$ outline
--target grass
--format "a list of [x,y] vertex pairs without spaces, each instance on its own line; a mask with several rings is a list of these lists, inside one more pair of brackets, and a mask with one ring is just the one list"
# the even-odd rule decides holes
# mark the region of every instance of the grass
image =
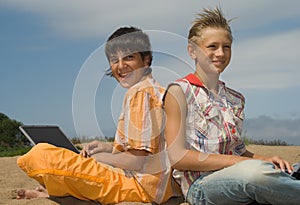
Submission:
[[22,146],[12,147],[0,146],[0,157],[10,157],[15,156],[22,155],[28,152],[32,147],[30,146],[25,146],[27,147]]
[[270,141],[264,140],[256,140],[246,137],[242,137],[243,140],[246,145],[252,144],[256,145],[260,145],[275,146],[288,146],[289,144],[284,141],[280,140],[268,140]]

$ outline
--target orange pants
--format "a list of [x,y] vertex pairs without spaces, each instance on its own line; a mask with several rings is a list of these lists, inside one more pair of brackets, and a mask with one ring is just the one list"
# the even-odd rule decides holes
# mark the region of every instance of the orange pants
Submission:
[[142,202],[150,202],[149,197],[134,177],[127,177],[122,169],[112,167],[102,163],[97,162],[92,158],[86,158],[69,150],[63,148],[59,148],[45,143],[40,143],[35,146],[26,154],[18,158],[17,162],[20,168],[26,172],[30,176],[46,187],[49,195],[54,196],[72,196],[82,200],[90,200],[97,201],[103,204],[109,204],[118,203],[123,201]]

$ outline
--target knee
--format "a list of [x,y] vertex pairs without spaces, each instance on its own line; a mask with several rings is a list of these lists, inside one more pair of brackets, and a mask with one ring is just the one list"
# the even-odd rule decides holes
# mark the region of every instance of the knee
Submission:
[[47,156],[48,155],[47,152],[52,149],[56,147],[55,146],[45,143],[40,143],[34,146],[33,146],[31,150],[22,156],[20,156],[17,160],[17,162],[18,166],[26,172],[28,172],[33,169],[31,167],[42,166],[43,162],[46,161],[43,156]]
[[240,173],[240,175],[244,181],[250,184],[256,184],[267,183],[268,181],[272,182],[272,178],[270,178],[271,174],[279,173],[277,172],[279,171],[275,169],[273,164],[268,162],[266,162],[259,160],[246,160],[242,162],[238,164],[237,163],[238,170]]

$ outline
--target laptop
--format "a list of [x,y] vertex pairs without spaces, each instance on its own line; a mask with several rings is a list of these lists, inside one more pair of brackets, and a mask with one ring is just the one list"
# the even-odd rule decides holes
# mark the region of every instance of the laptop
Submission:
[[80,152],[70,140],[66,136],[58,126],[52,125],[54,126],[44,125],[25,125],[19,127],[20,131],[24,134],[33,145],[35,145],[39,143],[48,143],[56,146],[65,148],[75,152],[79,154]]

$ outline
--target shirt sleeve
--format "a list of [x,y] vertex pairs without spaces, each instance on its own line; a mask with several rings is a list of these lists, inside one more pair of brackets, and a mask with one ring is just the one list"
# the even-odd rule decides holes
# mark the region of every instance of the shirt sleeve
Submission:
[[142,91],[138,91],[131,96],[127,96],[124,103],[123,112],[120,117],[117,130],[116,138],[120,140],[115,141],[115,145],[121,152],[120,147],[123,147],[124,150],[135,149],[141,150],[145,150],[151,153],[156,153],[159,146],[159,140],[162,133],[163,117],[162,102],[154,93]]

